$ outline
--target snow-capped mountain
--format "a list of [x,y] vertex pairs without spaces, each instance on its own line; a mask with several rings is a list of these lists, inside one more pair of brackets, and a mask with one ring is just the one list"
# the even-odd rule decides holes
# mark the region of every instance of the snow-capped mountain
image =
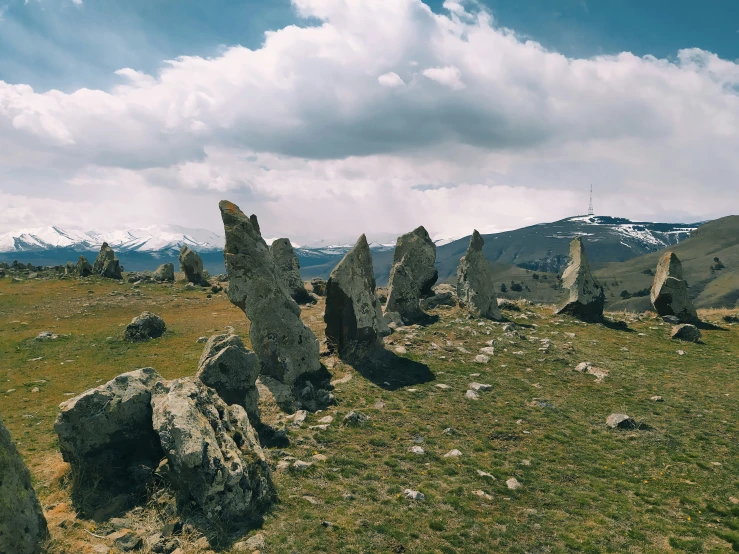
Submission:
[[53,226],[16,231],[0,235],[0,253],[45,251],[63,248],[79,251],[93,251],[99,249],[103,242],[107,242],[114,250],[122,252],[160,253],[179,250],[183,244],[200,251],[206,252],[222,250],[225,242],[222,235],[203,229],[193,229],[170,225],[153,225],[148,227],[104,232],[68,230]]

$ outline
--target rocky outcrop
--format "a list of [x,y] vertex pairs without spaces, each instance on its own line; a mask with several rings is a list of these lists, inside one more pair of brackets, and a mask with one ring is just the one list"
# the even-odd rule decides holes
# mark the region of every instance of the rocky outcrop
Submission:
[[136,493],[143,492],[151,474],[163,456],[158,435],[152,429],[151,388],[163,379],[153,368],[145,368],[120,375],[107,383],[62,403],[54,426],[63,458],[72,466],[73,474],[77,476],[74,486],[81,488],[94,485],[102,493],[109,491],[117,495],[122,491]]
[[75,268],[76,273],[81,277],[85,277],[90,276],[93,272],[93,266],[89,262],[84,256],[80,256],[76,265]]
[[118,279],[122,279],[122,268],[112,248],[105,241],[101,247],[100,251],[93,265],[93,272],[107,278]]
[[152,279],[159,282],[174,282],[174,265],[171,263],[166,263],[159,266],[154,272],[152,276]]
[[169,464],[169,476],[179,493],[178,501],[181,505],[190,500],[195,501],[209,519],[224,523],[241,521],[264,511],[274,502],[276,495],[268,466],[258,440],[244,409],[237,405],[228,406],[215,391],[195,378],[184,378],[157,385],[152,400],[152,421]]
[[491,269],[482,251],[484,241],[478,232],[474,230],[465,256],[461,258],[457,271],[457,295],[460,305],[467,308],[478,316],[498,321],[504,319],[498,307],[497,299],[494,292],[494,284]]
[[302,304],[311,302],[313,300],[306,290],[300,275],[300,266],[298,258],[288,238],[279,238],[272,242],[270,246],[270,251],[275,262],[277,268],[281,274],[284,285],[291,297],[297,302]]
[[157,315],[147,311],[136,317],[127,326],[124,331],[124,338],[129,341],[135,342],[148,340],[162,336],[166,329],[166,325],[163,319]]
[[659,260],[650,294],[651,301],[654,308],[660,316],[674,316],[684,323],[695,323],[699,321],[696,311],[688,295],[688,286],[683,277],[682,263],[673,252],[668,252]]
[[569,291],[569,296],[565,303],[557,309],[555,313],[571,315],[583,321],[594,322],[602,320],[605,300],[605,294],[603,288],[596,280],[592,274],[582,239],[579,237],[572,240],[570,244],[570,261],[562,277],[562,286]]
[[397,241],[388,284],[388,298],[385,311],[399,313],[405,323],[411,323],[423,319],[425,315],[418,303],[422,297],[433,295],[432,288],[438,277],[438,273],[435,267],[436,247],[424,227],[421,226],[409,233],[400,236]]
[[313,293],[318,296],[326,296],[326,282],[324,279],[317,277],[313,277],[310,282],[312,289]]
[[[236,205],[223,200],[219,205],[224,225],[226,242],[224,252],[225,263],[229,277],[228,295],[231,302],[242,309],[250,321],[250,337],[252,346],[260,362],[260,372],[265,378],[261,380],[269,387],[272,379],[293,389],[295,400],[299,400],[298,390],[303,390],[305,381],[318,376],[322,369],[319,357],[319,345],[314,333],[300,320],[300,308],[291,297],[284,285],[279,271],[260,232],[255,216],[247,217]],[[283,399],[283,409],[297,409],[297,406],[286,406]]]
[[374,350],[382,347],[382,337],[389,334],[389,330],[383,318],[381,306],[376,294],[376,283],[374,275],[371,252],[364,233],[355,245],[332,271],[327,283],[326,302],[324,317],[326,325],[326,337],[330,349],[336,351],[343,359],[360,359]]
[[214,389],[227,404],[236,404],[242,406],[253,420],[259,416],[258,405],[259,398],[256,383],[259,373],[259,361],[256,355],[245,347],[240,336],[223,334],[210,337],[205,346],[199,362],[197,376],[206,385]]
[[185,275],[187,281],[196,285],[205,286],[210,286],[204,274],[202,258],[195,252],[185,245],[182,245],[178,258],[180,265],[180,269]]
[[37,497],[32,485],[30,473],[15,446],[8,431],[0,420],[0,553],[15,554],[38,554],[41,550],[41,543],[48,537],[47,524]]

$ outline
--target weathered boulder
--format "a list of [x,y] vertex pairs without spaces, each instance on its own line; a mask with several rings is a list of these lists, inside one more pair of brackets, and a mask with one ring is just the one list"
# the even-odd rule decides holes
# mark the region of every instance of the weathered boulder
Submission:
[[312,289],[313,293],[318,296],[326,296],[326,282],[324,279],[317,277],[313,277],[310,282]]
[[182,246],[178,257],[181,271],[185,274],[187,281],[196,285],[207,286],[210,285],[204,275],[202,258],[195,252],[185,245]]
[[[219,205],[224,225],[226,242],[224,250],[225,263],[229,277],[228,295],[231,302],[242,309],[251,322],[250,329],[251,344],[260,362],[262,375],[294,388],[302,388],[306,379],[310,379],[322,370],[319,355],[319,345],[314,333],[300,320],[300,308],[289,294],[283,283],[281,275],[267,246],[259,231],[255,216],[247,217],[236,205],[222,200]],[[269,387],[269,379],[261,379]]]
[[654,308],[660,316],[675,316],[685,323],[695,323],[699,321],[696,311],[689,297],[687,284],[683,277],[683,272],[681,262],[673,252],[668,252],[659,260],[650,294],[650,298]]
[[159,266],[153,273],[152,277],[155,281],[162,282],[174,282],[174,265],[171,263],[166,263]]
[[227,404],[236,404],[242,406],[253,420],[259,416],[258,403],[259,396],[256,385],[260,367],[258,357],[245,347],[241,338],[236,335],[221,334],[210,337],[205,346],[199,362],[197,376],[206,385],[214,389]]
[[288,238],[278,238],[271,243],[270,250],[276,266],[280,273],[285,287],[292,298],[297,302],[302,304],[311,302],[313,300],[306,290],[300,275],[300,266],[298,258]]
[[419,300],[424,297],[433,295],[432,288],[438,277],[438,273],[435,267],[436,247],[425,228],[421,226],[409,233],[400,236],[397,241],[388,284],[388,298],[385,310],[399,313],[406,324],[423,319],[425,315],[419,305]]
[[455,295],[450,291],[445,292],[438,292],[432,296],[420,299],[420,307],[425,310],[432,309],[442,306],[456,306],[457,303]]
[[681,325],[674,326],[671,331],[671,339],[680,340],[688,342],[700,342],[702,337],[701,331],[695,326],[691,324],[679,324]]
[[124,331],[124,339],[131,341],[143,341],[162,336],[166,329],[166,325],[163,319],[157,315],[147,311],[134,318],[127,326]]
[[199,379],[190,377],[157,384],[152,399],[152,421],[169,464],[169,477],[179,492],[178,502],[182,505],[190,500],[195,501],[209,519],[224,523],[240,521],[263,512],[275,501],[276,495],[268,466],[256,435],[243,408],[237,405],[228,406],[215,391],[202,383]]
[[47,524],[37,497],[32,485],[30,473],[15,446],[8,431],[0,420],[0,554],[38,554],[41,550],[41,544],[48,536]]
[[79,488],[95,487],[101,492],[109,491],[118,495],[123,491],[134,494],[143,492],[151,474],[163,456],[158,435],[152,429],[151,388],[163,379],[153,368],[144,368],[120,375],[107,383],[62,403],[54,426],[63,458],[71,465],[76,478],[75,486]]
[[122,279],[122,268],[112,248],[105,241],[101,247],[100,251],[93,265],[93,272],[107,278],[118,279]]
[[360,359],[372,351],[382,347],[382,338],[390,333],[383,317],[381,306],[376,294],[376,285],[370,248],[363,233],[354,246],[331,272],[326,289],[326,304],[324,318],[326,325],[326,337],[330,349],[336,351],[340,357],[347,359]]
[[494,284],[491,269],[482,251],[484,241],[478,232],[474,230],[465,256],[460,259],[457,271],[457,295],[460,305],[469,309],[478,316],[498,321],[503,320],[494,291]]
[[556,310],[556,314],[565,314],[573,316],[581,320],[591,322],[601,321],[603,317],[603,311],[605,300],[605,294],[603,288],[593,277],[581,236],[572,240],[570,244],[570,261],[562,276],[562,286],[569,291],[569,296],[565,303]]
[[75,268],[76,273],[81,277],[87,277],[93,273],[93,266],[89,262],[84,256],[80,256],[76,265]]

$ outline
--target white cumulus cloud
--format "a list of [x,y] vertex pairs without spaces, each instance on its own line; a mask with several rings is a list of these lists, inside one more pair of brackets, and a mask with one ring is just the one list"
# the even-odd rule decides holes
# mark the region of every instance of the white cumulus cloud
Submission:
[[395,88],[401,86],[405,84],[403,80],[394,72],[388,72],[378,77],[379,84],[385,87],[391,88]]

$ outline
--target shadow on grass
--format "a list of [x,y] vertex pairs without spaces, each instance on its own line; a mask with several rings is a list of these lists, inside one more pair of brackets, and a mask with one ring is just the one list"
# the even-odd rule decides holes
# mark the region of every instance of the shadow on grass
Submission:
[[604,318],[600,323],[605,327],[611,330],[622,331],[622,332],[633,333],[636,331],[628,327],[627,323],[623,321]]
[[386,390],[394,390],[413,385],[429,382],[435,380],[435,376],[425,364],[401,357],[390,351],[382,349],[366,357],[360,361],[354,363],[354,369],[371,382]]
[[725,333],[729,329],[722,327],[718,326],[711,323],[700,321],[695,324],[698,329],[703,330],[724,331]]

